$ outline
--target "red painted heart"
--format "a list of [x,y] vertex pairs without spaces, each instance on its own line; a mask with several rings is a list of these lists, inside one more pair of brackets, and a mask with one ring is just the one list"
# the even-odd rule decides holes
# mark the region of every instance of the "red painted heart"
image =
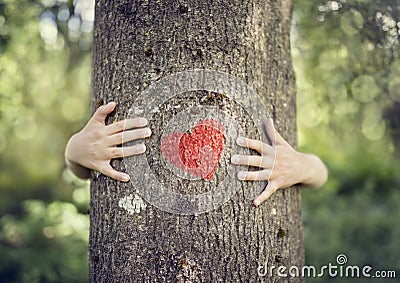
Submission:
[[193,129],[191,135],[179,132],[174,132],[165,137],[162,141],[160,147],[162,155],[171,163],[175,166],[188,173],[208,181],[211,179],[217,167],[223,149],[224,139],[224,130],[222,124],[218,121],[211,119],[206,119],[199,122]]

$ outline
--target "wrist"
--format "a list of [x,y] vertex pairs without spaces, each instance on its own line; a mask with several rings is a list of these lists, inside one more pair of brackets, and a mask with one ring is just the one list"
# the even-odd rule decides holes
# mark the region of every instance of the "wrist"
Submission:
[[298,163],[297,165],[299,169],[299,178],[300,178],[298,183],[302,184],[306,184],[310,182],[312,178],[310,170],[310,162],[311,164],[310,156],[307,154],[301,152],[297,152],[298,156],[297,157]]
[[74,158],[73,153],[77,150],[75,149],[74,149],[76,141],[75,143],[75,141],[77,137],[77,133],[73,135],[72,135],[68,141],[66,146],[65,149],[64,155],[66,162],[69,161],[67,162],[73,163],[77,163]]
[[301,183],[307,187],[312,188],[317,188],[322,186],[326,182],[327,178],[327,170],[325,166],[321,160],[316,155],[303,153],[299,153],[300,155],[301,165],[302,171],[301,178]]
[[64,152],[65,162],[67,166],[77,177],[85,179],[90,178],[90,174],[91,170],[88,168],[79,163],[72,153],[77,152],[78,150],[74,148],[75,144],[75,140],[77,136],[77,134],[76,134],[71,137],[66,146],[65,153]]
[[78,178],[86,179],[90,178],[90,174],[91,170],[79,164],[74,162],[67,159],[65,159],[67,166]]

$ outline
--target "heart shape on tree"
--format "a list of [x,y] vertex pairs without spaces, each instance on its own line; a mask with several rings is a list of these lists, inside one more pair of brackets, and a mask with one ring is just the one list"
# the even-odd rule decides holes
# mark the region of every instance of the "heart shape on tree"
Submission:
[[211,179],[216,169],[222,153],[224,142],[224,131],[223,126],[219,121],[211,119],[206,119],[199,122],[193,129],[191,134],[179,132],[174,132],[165,137],[162,141],[160,147],[162,155],[171,163],[175,166],[184,171],[208,181]]

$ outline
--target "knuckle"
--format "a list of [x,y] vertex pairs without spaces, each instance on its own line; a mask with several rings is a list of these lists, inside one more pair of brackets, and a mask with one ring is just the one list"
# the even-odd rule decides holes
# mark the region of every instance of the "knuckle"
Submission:
[[139,118],[132,118],[134,119],[129,119],[125,120],[125,123],[126,127],[124,128],[129,129],[136,128],[140,126],[140,122]]
[[260,180],[262,176],[262,173],[259,171],[255,172],[249,172],[252,174],[249,174],[249,179],[254,180]]
[[258,140],[252,140],[252,142],[255,148],[256,147],[258,150],[260,148],[261,144],[262,143]]
[[110,172],[110,177],[111,177],[118,180],[120,179],[120,177],[117,171],[113,170]]
[[138,129],[140,130],[136,130],[135,136],[134,134],[135,139],[144,138],[145,136],[145,130],[143,129]]
[[97,169],[99,172],[107,176],[110,176],[110,173],[109,168],[105,167],[101,167]]
[[257,178],[260,180],[266,180],[268,176],[267,175],[265,171],[259,171],[258,175],[257,173]]
[[137,117],[139,118],[134,118],[133,121],[133,123],[135,127],[143,127],[147,125],[148,123],[148,122],[145,118]]
[[103,104],[102,106],[98,107],[96,111],[95,110],[95,115],[99,115],[103,114],[105,107]]
[[119,132],[120,131],[124,130],[126,121],[124,120],[120,121],[119,121],[115,123],[116,128]]
[[138,129],[133,131],[132,132],[132,138],[135,139],[143,138],[144,137],[144,133],[145,133],[144,129]]
[[94,130],[89,133],[89,135],[91,140],[97,141],[101,136],[101,134],[99,130],[97,129]]
[[120,149],[119,149],[115,147],[111,149],[110,152],[110,153],[112,157],[116,157],[120,155]]
[[124,137],[123,133],[119,133],[115,135],[115,140],[116,144],[120,144],[123,143],[124,139]]
[[132,120],[131,118],[131,123],[133,127],[137,127],[141,125],[141,118],[133,118]]
[[105,150],[100,149],[100,146],[96,145],[98,146],[93,146],[92,156],[93,156],[95,160],[101,160],[103,159],[104,151]]

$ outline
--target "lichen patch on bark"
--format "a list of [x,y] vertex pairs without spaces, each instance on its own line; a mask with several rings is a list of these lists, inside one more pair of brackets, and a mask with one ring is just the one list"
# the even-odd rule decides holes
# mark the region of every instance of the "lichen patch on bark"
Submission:
[[145,209],[147,205],[145,203],[143,199],[139,196],[135,194],[131,194],[129,195],[124,197],[119,200],[118,206],[121,208],[125,209],[128,213],[132,215],[140,213],[141,211]]

